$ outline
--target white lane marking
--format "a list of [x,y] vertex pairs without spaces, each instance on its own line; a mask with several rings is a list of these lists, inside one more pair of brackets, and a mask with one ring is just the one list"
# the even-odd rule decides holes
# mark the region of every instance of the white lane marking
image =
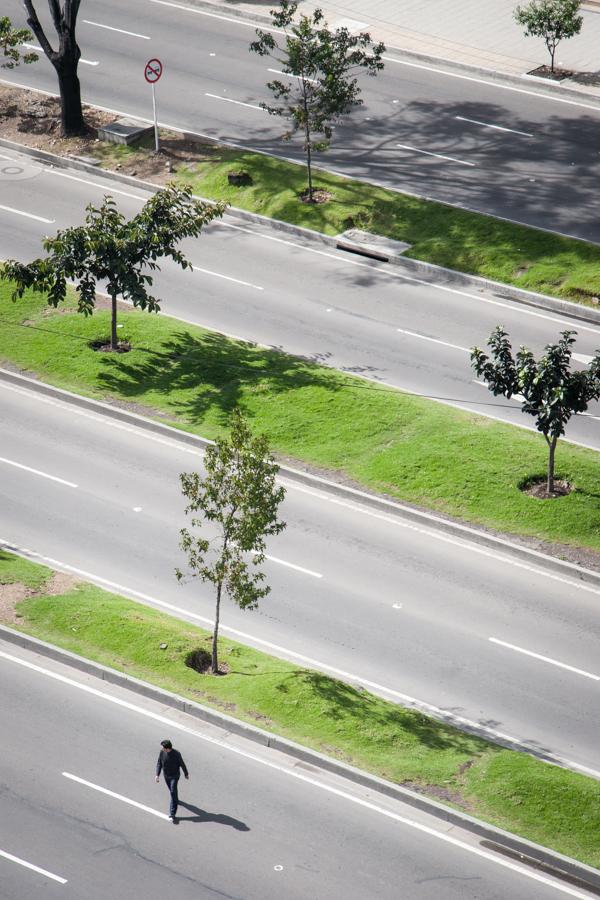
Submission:
[[532,133],[525,132],[494,124],[480,121],[461,116],[455,116],[456,120],[465,122],[487,128],[528,137],[535,137]]
[[151,40],[150,36],[145,35],[110,26],[92,21],[88,20],[81,20],[86,24],[124,34],[124,35],[136,37],[142,39]]
[[116,194],[145,203],[146,197],[133,194],[113,187],[112,184],[100,184],[94,181],[57,170],[43,167],[43,171],[47,174],[53,175],[64,178],[98,188],[103,191],[112,194]]
[[470,162],[445,155],[425,150],[408,145],[398,143],[396,146],[401,149],[403,149],[437,158],[471,167],[475,167],[475,163]]
[[[570,105],[577,107],[600,112],[600,106],[569,99],[564,97],[552,96],[531,90],[484,79],[434,67],[395,58],[383,56],[384,61],[431,72],[436,74],[476,83],[502,90],[533,96],[541,100]],[[153,3],[159,0],[152,0]]]
[[316,578],[323,578],[322,574],[317,572],[289,562],[268,554],[265,554],[266,559],[292,569],[298,571]]
[[119,800],[127,804],[149,813],[164,820],[169,820],[169,816],[145,805],[117,793],[88,781],[80,777],[64,771],[62,775],[68,779],[90,788],[98,792]]
[[138,512],[142,511],[142,507],[138,507],[140,506],[132,508],[134,509],[132,510],[137,513]]
[[[167,0],[148,0],[156,4],[177,9],[220,20],[250,28],[256,30],[256,24],[245,20],[222,15],[195,8]],[[278,34],[285,34],[282,30],[274,28],[270,26],[261,24],[262,30]]]
[[[22,47],[23,46],[36,52],[43,56],[45,55],[43,50],[40,46],[32,44],[27,43],[23,43]],[[79,63],[95,66],[99,65],[99,61],[90,61],[83,58],[79,58]]]
[[572,353],[572,357],[577,361],[581,362],[582,364],[589,365],[593,361],[594,357],[590,355],[578,353]]
[[4,205],[0,204],[0,209],[5,211],[25,217],[48,224],[53,224],[55,221],[55,219],[50,219],[37,215],[20,210]]
[[[267,71],[276,74],[281,75],[288,78],[294,78],[299,79],[302,77],[292,73],[288,73],[272,68],[268,68]],[[304,81],[314,84],[319,84],[318,80],[305,77]]]
[[0,849],[0,857],[4,858],[10,861],[20,865],[57,882],[63,884],[67,884],[67,879],[63,878],[52,873],[47,870],[26,861],[14,855]]
[[[347,681],[371,688],[380,694],[386,694],[397,699],[408,706],[417,708],[443,721],[460,726],[464,725],[478,732],[519,746],[524,752],[531,752],[531,748],[518,738],[494,729],[470,719],[449,712],[433,705],[315,659],[226,625],[221,625],[221,630],[257,646],[264,647],[283,657],[299,660],[303,664],[323,672],[328,672]],[[79,575],[101,587],[115,591],[131,599],[150,605],[169,610],[185,620],[193,619],[212,628],[215,624],[211,619],[150,596],[26,548],[17,548],[10,542],[0,539],[0,544],[10,551],[47,564],[55,568]],[[557,755],[546,754],[546,758],[556,764],[566,768],[578,771],[600,780],[600,772]],[[533,568],[524,565],[520,567],[542,574]],[[449,540],[449,543],[459,544],[461,542]],[[375,518],[386,518],[377,514]],[[495,556],[491,552],[483,555]],[[557,578],[562,581],[568,580]]]
[[554,659],[520,647],[493,637],[489,637],[488,641],[514,651],[550,664],[582,676],[596,681],[600,681],[600,676],[594,674],[570,665],[561,662]]
[[6,458],[0,457],[0,462],[26,471],[31,473],[76,489],[78,485],[71,482],[36,469],[12,460]]
[[244,286],[257,290],[264,291],[263,287],[227,275],[203,268],[194,264],[191,267],[193,271],[197,271],[205,274],[223,279]]
[[205,96],[211,98],[222,101],[228,102],[261,111],[262,112],[266,112],[263,108],[257,105],[244,102],[230,98],[226,98],[222,96],[213,94],[211,93],[205,92]]
[[431,827],[399,814],[307,775],[295,768],[289,768],[233,745],[222,739],[211,737],[168,717],[140,707],[133,703],[107,694],[100,690],[79,682],[30,662],[0,651],[0,657],[100,699],[163,724],[265,767],[313,786],[432,837],[535,881],[545,884],[560,892],[582,900],[589,900],[589,895],[577,891],[562,883],[523,867],[504,858]]
[[467,353],[470,353],[470,349],[438,339],[400,328],[396,328],[397,332],[423,340],[438,344]]

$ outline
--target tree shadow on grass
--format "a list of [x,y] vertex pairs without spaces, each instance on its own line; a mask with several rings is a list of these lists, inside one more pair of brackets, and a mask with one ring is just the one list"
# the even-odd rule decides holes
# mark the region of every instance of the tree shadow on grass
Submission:
[[301,388],[318,386],[331,391],[338,390],[342,382],[332,373],[323,372],[312,361],[229,339],[219,333],[209,332],[199,337],[181,330],[155,349],[139,350],[132,356],[107,356],[104,361],[105,369],[98,377],[100,386],[127,399],[144,400],[147,392],[159,393],[165,397],[170,412],[185,421],[198,424],[208,412],[215,410],[222,421],[226,421],[233,409],[243,404],[244,397],[248,392],[265,394],[265,398]]
[[351,716],[357,721],[363,721],[370,732],[378,728],[387,729],[395,729],[398,733],[409,732],[422,746],[432,750],[451,750],[473,755],[475,743],[480,743],[482,751],[486,744],[479,739],[451,727],[443,725],[415,710],[410,710],[391,704],[385,706],[382,701],[361,689],[330,678],[317,672],[303,672],[302,676],[305,683],[321,701],[325,701],[326,709],[321,713],[326,720],[340,721]]

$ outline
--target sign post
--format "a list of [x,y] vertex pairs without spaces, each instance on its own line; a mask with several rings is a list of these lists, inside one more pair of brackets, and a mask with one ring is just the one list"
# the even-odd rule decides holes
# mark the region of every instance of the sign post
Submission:
[[162,62],[159,59],[153,58],[146,63],[144,72],[144,76],[147,82],[151,84],[152,90],[153,112],[155,139],[155,152],[158,153],[160,148],[159,141],[155,89],[155,84],[161,77],[163,70]]

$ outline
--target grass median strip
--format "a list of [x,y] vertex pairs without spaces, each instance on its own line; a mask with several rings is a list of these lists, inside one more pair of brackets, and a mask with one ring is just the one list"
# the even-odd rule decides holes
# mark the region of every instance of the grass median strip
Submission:
[[560,443],[557,454],[557,475],[576,487],[568,496],[544,502],[518,489],[520,482],[545,472],[547,449],[542,436],[367,382],[279,352],[262,349],[172,319],[133,311],[120,312],[120,336],[131,341],[133,349],[127,354],[96,353],[88,343],[109,334],[108,312],[100,310],[88,319],[74,312],[73,307],[48,308],[41,296],[27,296],[13,305],[9,285],[0,281],[0,360],[57,386],[100,399],[113,401],[211,439],[227,430],[230,412],[239,405],[258,430],[267,434],[274,450],[282,457],[295,459],[348,478],[357,484],[436,511],[502,531],[600,551],[600,460],[596,452]]
[[[322,674],[273,657],[227,639],[220,640],[220,656],[230,670],[225,676],[202,675],[185,663],[193,651],[211,648],[209,632],[86,583],[70,583],[62,593],[56,593],[57,576],[49,570],[0,551],[0,619],[24,632],[298,742],[405,786],[594,866],[600,867],[600,783],[516,752],[509,751]],[[6,585],[20,578],[27,593],[11,605],[2,598]]]
[[[596,306],[600,292],[600,246],[427,200],[322,171],[316,173],[316,186],[332,195],[327,203],[311,205],[301,202],[299,196],[306,188],[306,170],[304,166],[271,156],[214,145],[191,144],[168,133],[163,140],[164,151],[173,153],[172,178],[190,184],[197,195],[216,200],[225,200],[239,208],[332,235],[338,234],[350,228],[357,228],[412,244],[405,256],[524,288]],[[149,149],[100,144],[91,145],[91,151],[107,169],[117,167],[125,173],[135,171],[140,177],[165,181],[164,159],[152,161]],[[248,172],[253,184],[236,186],[228,184],[228,172]],[[198,159],[191,164],[178,159],[181,144],[189,148],[188,155]],[[328,164],[326,155],[321,158],[324,165]]]

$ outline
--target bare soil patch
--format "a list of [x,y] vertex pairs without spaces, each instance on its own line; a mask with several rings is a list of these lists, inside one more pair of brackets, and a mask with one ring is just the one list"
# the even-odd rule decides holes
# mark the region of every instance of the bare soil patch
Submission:
[[533,70],[529,71],[527,74],[555,81],[562,81],[565,79],[573,77],[575,73],[573,71],[555,67],[554,72],[553,73],[549,65],[542,65]]
[[333,195],[330,191],[319,189],[313,190],[312,201],[310,198],[308,189],[307,189],[299,195],[301,201],[307,204],[311,203],[319,205],[326,203],[331,200]]
[[547,481],[545,477],[532,479],[522,486],[522,491],[532,497],[543,500],[560,498],[568,495],[573,491],[573,486],[567,480],[555,480],[554,485],[554,491],[550,493],[547,489]]
[[39,591],[33,590],[18,582],[7,584],[0,584],[0,622],[10,625],[18,624],[22,617],[16,610],[17,604],[23,600],[33,596],[57,596],[68,593],[81,583],[76,577],[56,571]]

